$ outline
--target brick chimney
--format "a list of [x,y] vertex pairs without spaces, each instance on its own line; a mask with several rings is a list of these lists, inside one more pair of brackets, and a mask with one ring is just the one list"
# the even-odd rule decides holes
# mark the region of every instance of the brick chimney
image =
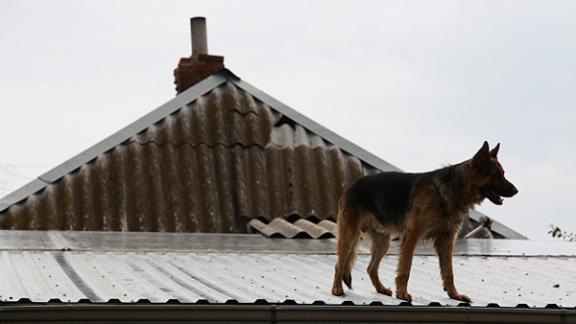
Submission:
[[224,56],[209,55],[208,52],[206,26],[206,19],[203,17],[193,17],[191,21],[192,51],[192,56],[188,58],[181,58],[176,69],[174,70],[174,74],[177,93],[180,93],[209,76],[223,69],[224,69]]

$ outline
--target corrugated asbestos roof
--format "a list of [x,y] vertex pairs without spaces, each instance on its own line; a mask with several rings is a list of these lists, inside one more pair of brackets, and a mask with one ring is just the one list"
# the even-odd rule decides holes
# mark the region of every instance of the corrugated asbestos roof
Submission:
[[[245,233],[251,229],[272,236],[324,238],[332,237],[329,221],[336,218],[337,200],[343,188],[359,176],[379,170],[399,170],[396,167],[367,152],[236,77],[227,70],[210,77],[185,91],[169,102],[91,148],[45,174],[0,201],[0,228],[10,229],[191,232]],[[497,237],[518,238],[524,237],[496,221],[492,228]],[[478,221],[480,214],[472,210],[470,217]]]
[[[361,252],[353,270],[354,290],[346,292],[346,297],[335,297],[330,294],[334,265],[336,260],[334,240],[294,240],[270,239],[257,235],[228,235],[168,233],[31,232],[3,231],[0,238],[0,292],[0,301],[13,302],[26,298],[33,302],[46,302],[53,300],[76,303],[83,300],[96,303],[132,303],[145,300],[155,303],[164,303],[173,300],[183,303],[281,303],[293,301],[299,304],[339,304],[350,302],[356,305],[370,304],[376,302],[386,305],[399,305],[400,300],[375,293],[365,272],[370,256]],[[576,307],[576,245],[568,243],[495,240],[465,240],[458,243],[454,260],[457,287],[474,298],[472,306],[487,306],[496,304],[501,307],[546,307],[549,303],[563,307]],[[422,246],[414,259],[409,286],[416,305],[458,305],[456,301],[447,298],[442,288],[436,257],[430,254],[432,247]],[[392,285],[397,259],[395,249],[383,260],[380,273],[386,285]]]
[[257,217],[266,219],[283,218],[294,215],[304,218],[311,216],[321,219],[335,218],[338,197],[343,187],[372,168],[362,163],[360,159],[343,151],[338,147],[287,118],[231,82],[224,82],[215,88],[133,136],[59,178],[55,176],[45,188],[3,212],[2,228],[30,229],[201,232],[247,232],[246,220]]

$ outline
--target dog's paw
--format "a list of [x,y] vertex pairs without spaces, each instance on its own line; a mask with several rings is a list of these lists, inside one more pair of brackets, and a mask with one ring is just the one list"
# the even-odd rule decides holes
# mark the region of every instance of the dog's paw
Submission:
[[462,294],[456,292],[456,293],[449,294],[449,297],[452,299],[457,300],[468,303],[471,303],[471,299],[466,295]]
[[401,291],[397,291],[396,294],[396,298],[409,302],[413,301],[412,300],[412,296],[406,291],[402,292]]
[[332,290],[332,295],[337,296],[342,296],[344,295],[344,291],[342,287],[333,287]]
[[390,296],[392,296],[392,292],[391,290],[387,288],[382,285],[382,286],[376,288],[376,290],[378,293]]

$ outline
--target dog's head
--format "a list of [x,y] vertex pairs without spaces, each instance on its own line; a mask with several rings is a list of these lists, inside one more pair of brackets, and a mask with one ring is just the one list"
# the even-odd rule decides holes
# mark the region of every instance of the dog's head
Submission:
[[517,194],[518,192],[517,188],[505,178],[504,170],[497,157],[500,145],[498,143],[491,151],[488,144],[489,143],[485,141],[482,147],[474,156],[471,161],[472,170],[471,171],[473,180],[480,193],[484,198],[488,198],[491,202],[497,205],[501,205],[503,201],[502,197],[511,197]]

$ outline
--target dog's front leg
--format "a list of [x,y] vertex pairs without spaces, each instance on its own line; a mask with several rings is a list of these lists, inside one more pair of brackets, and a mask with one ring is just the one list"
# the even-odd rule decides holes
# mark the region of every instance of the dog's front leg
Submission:
[[397,271],[397,275],[395,280],[396,284],[396,297],[410,302],[413,300],[407,290],[407,286],[410,274],[412,264],[413,256],[417,242],[418,242],[420,233],[414,230],[404,230],[400,251],[399,260]]
[[447,292],[450,298],[468,303],[472,301],[468,296],[459,293],[455,286],[452,262],[456,233],[449,232],[444,234],[437,236],[434,243],[439,259],[440,270],[444,288]]

